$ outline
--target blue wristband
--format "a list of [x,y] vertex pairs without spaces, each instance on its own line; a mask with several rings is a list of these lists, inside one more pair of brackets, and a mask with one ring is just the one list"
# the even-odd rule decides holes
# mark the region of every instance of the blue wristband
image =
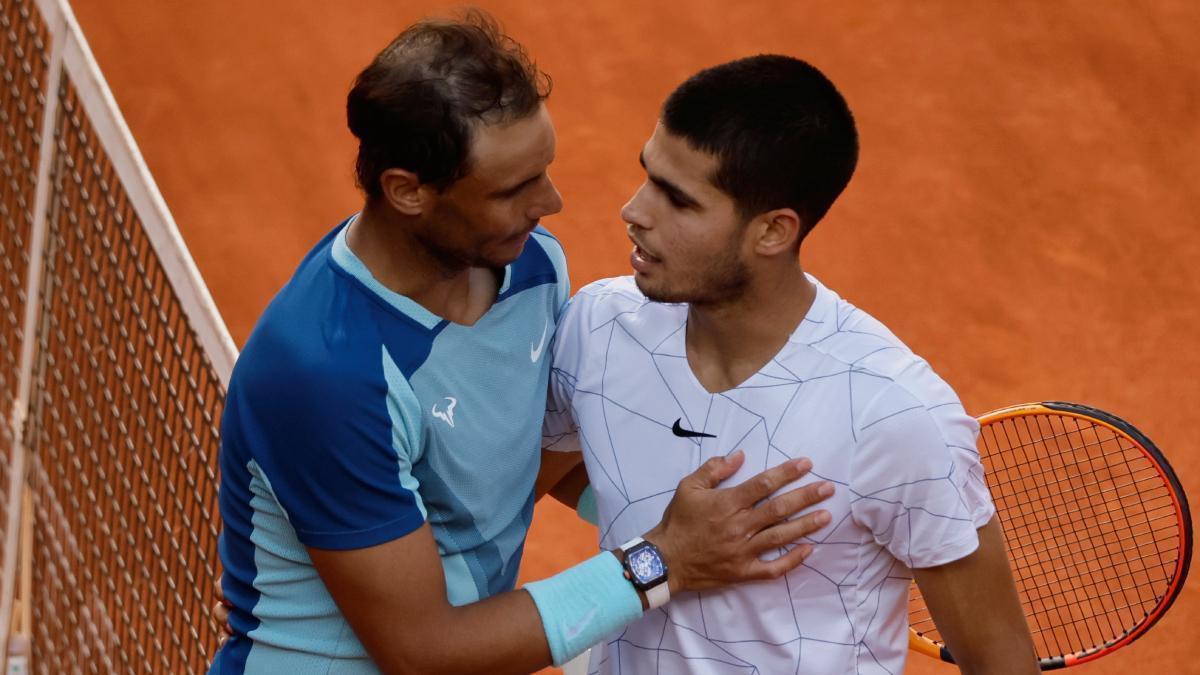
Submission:
[[558,667],[602,640],[605,636],[642,616],[642,603],[632,584],[626,579],[621,565],[612,553],[606,551],[548,579],[528,584],[523,587],[532,597],[540,614],[554,663]]
[[589,483],[581,493],[577,503],[576,511],[580,518],[593,525],[598,525],[598,514],[597,505],[594,493]]

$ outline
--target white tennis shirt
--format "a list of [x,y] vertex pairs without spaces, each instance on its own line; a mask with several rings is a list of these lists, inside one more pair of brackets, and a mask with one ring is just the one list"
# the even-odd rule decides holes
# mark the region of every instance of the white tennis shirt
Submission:
[[977,423],[965,411],[953,390],[882,324],[819,283],[812,307],[776,357],[737,388],[714,394],[701,387],[687,362],[685,344],[687,305],[649,302],[629,276],[599,281],[582,289],[569,303],[555,338],[544,445],[554,450],[582,451],[599,510],[600,546],[609,550],[657,525],[680,479],[712,457],[744,449],[747,461],[726,487],[794,457],[810,457],[815,469],[796,486],[824,478],[835,483],[836,495],[820,506],[833,512],[833,522],[807,539],[816,549],[802,566],[777,580],[744,584],[722,590],[680,594],[594,648],[588,673],[662,674],[902,673],[907,649],[907,600],[912,568],[939,566],[970,554],[978,547],[977,530],[995,514],[976,449]]

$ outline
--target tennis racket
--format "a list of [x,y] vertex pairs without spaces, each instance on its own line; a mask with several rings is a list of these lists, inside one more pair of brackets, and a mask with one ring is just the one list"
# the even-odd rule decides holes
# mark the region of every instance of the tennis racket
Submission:
[[[1192,531],[1187,499],[1171,467],[1151,440],[1126,421],[1103,411],[1072,403],[1046,402],[1004,408],[981,416],[980,455],[1003,529],[1014,576],[1042,671],[1063,668],[1091,661],[1126,646],[1145,634],[1168,610],[1184,585],[1192,551]],[[915,583],[909,595],[910,649],[952,663]]]

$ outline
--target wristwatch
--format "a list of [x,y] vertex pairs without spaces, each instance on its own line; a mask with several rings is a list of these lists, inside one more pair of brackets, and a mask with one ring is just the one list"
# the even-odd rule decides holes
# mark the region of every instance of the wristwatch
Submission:
[[623,564],[626,578],[630,580],[636,588],[645,594],[650,609],[654,609],[667,603],[670,597],[667,566],[658,548],[653,544],[637,536],[620,547],[624,555]]

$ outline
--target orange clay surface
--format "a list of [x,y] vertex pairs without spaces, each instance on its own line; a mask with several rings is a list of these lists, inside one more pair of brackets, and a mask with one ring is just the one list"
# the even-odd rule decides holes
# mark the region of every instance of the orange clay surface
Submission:
[[[1165,449],[1195,501],[1200,504],[1200,264],[1200,41],[1200,5],[1190,0],[1114,3],[1016,1],[1003,3],[765,2],[575,2],[483,2],[556,80],[550,105],[559,133],[558,159],[551,171],[567,203],[563,213],[545,222],[565,243],[575,286],[628,271],[629,248],[617,210],[642,179],[636,156],[655,123],[657,106],[674,85],[701,67],[759,52],[783,52],[811,60],[837,83],[855,111],[863,143],[859,170],[845,194],[803,248],[803,265],[844,296],[881,319],[953,384],[972,413],[1027,400],[1054,398],[1085,402],[1126,415]],[[371,0],[349,3],[220,0],[200,3],[76,0],[79,19],[236,342],[243,343],[259,313],[313,242],[361,203],[352,181],[354,143],[343,122],[343,98],[355,74],[403,26],[427,13],[447,11],[442,3]],[[1079,670],[1091,674],[1200,673],[1195,641],[1200,614],[1200,574],[1195,574],[1171,613],[1135,646]],[[587,556],[596,548],[594,533],[557,505],[539,505],[522,572],[525,580],[547,575]],[[909,673],[950,673],[954,668],[912,656]]]

